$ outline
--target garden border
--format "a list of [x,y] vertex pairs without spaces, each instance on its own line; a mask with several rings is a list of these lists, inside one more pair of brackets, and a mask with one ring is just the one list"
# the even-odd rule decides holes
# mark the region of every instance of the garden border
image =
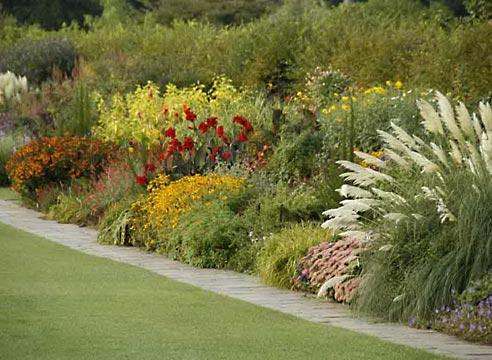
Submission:
[[352,317],[346,306],[316,299],[301,293],[273,288],[262,284],[257,277],[225,270],[207,269],[198,269],[157,254],[144,252],[137,248],[102,245],[96,242],[97,234],[95,230],[43,219],[41,213],[22,207],[10,201],[0,200],[0,222],[4,223],[90,255],[106,258],[140,267],[171,279],[198,287],[202,289],[295,316],[312,322],[335,326],[382,339],[386,341],[427,351],[433,353],[461,359],[492,359],[492,346],[479,345],[468,343],[453,337],[430,330],[420,330],[397,324],[375,323]]

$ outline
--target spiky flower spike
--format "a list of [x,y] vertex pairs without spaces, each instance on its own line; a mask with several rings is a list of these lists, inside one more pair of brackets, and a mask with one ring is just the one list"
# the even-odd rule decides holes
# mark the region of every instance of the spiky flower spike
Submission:
[[[445,204],[449,195],[446,191],[446,178],[458,169],[465,170],[477,177],[492,176],[492,110],[490,104],[480,103],[479,114],[470,115],[464,104],[460,103],[454,108],[444,95],[438,92],[435,99],[439,110],[425,100],[418,100],[417,105],[423,120],[422,125],[436,140],[428,144],[418,137],[409,134],[401,128],[392,123],[392,132],[378,131],[385,147],[386,162],[367,154],[355,151],[356,156],[373,168],[366,168],[348,161],[341,161],[337,163],[349,171],[341,175],[349,184],[343,185],[339,191],[342,196],[354,200],[343,200],[339,208],[326,211],[324,214],[331,218],[321,225],[326,228],[339,229],[366,239],[368,225],[363,215],[370,213],[372,222],[385,221],[396,222],[405,221],[409,216],[400,212],[410,201],[400,194],[398,180],[388,174],[391,170],[402,173],[417,169],[422,173],[422,177],[428,177],[438,181],[428,181],[431,185],[422,188],[421,198],[433,203],[442,223],[456,219]],[[423,216],[407,210],[413,220],[418,220]]]

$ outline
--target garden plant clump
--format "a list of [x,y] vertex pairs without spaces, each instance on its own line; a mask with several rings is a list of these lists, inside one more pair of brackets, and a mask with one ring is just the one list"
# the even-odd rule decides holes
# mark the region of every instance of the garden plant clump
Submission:
[[492,29],[490,8],[482,1],[455,1],[461,6],[449,7],[450,1],[377,0],[346,2],[305,0],[209,1],[207,8],[195,1],[108,1],[87,3],[49,16],[23,11],[27,5],[1,8],[0,23],[0,184],[18,191],[24,204],[44,212],[48,218],[97,228],[99,243],[140,247],[198,267],[221,268],[255,274],[269,285],[307,292],[342,303],[366,315],[435,329],[470,340],[490,343],[492,236],[489,224],[492,217],[492,109]]

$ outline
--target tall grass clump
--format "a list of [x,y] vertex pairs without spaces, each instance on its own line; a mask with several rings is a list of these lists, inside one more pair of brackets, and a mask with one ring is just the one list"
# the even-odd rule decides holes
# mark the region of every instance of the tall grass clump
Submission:
[[262,280],[267,284],[279,287],[286,288],[292,287],[299,260],[306,254],[310,247],[317,245],[325,241],[329,241],[333,237],[332,233],[313,224],[297,224],[289,228],[285,228],[279,232],[272,235],[266,239],[264,245],[259,253],[257,261],[257,270]]
[[452,292],[463,292],[471,282],[484,276],[492,266],[492,184],[489,179],[492,172],[492,110],[489,104],[480,103],[479,114],[470,114],[461,102],[454,109],[446,97],[437,92],[438,112],[427,100],[418,102],[428,141],[410,134],[394,124],[392,133],[380,131],[380,135],[385,144],[385,161],[364,153],[355,152],[369,167],[345,161],[338,162],[349,171],[341,175],[346,181],[339,191],[346,199],[341,202],[342,206],[325,212],[331,218],[322,225],[326,227],[342,229],[346,232],[370,241],[370,250],[364,258],[364,281],[360,291],[357,305],[363,311],[394,320],[402,320],[414,317],[428,319],[435,308],[452,303]]

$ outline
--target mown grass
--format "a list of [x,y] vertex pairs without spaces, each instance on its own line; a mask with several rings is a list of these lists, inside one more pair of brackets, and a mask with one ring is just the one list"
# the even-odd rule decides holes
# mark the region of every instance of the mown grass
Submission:
[[181,284],[141,269],[80,253],[0,223],[0,358],[9,359],[250,359],[436,359],[436,356],[347,331],[303,321],[296,318]]

